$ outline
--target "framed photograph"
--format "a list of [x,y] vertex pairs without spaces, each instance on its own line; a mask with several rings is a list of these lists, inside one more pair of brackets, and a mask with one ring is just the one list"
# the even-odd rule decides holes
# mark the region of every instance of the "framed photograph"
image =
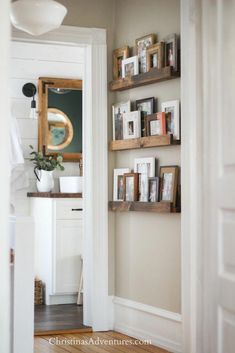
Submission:
[[146,202],[148,202],[149,196],[149,184],[148,179],[155,176],[155,167],[156,161],[154,157],[150,157],[146,158],[135,158],[134,163],[134,171],[135,173],[139,173],[139,201]]
[[160,201],[165,201],[173,203],[174,208],[176,206],[177,194],[178,183],[179,171],[179,167],[177,166],[164,166],[160,167],[161,188],[160,197]]
[[145,128],[146,136],[163,135],[167,134],[166,133],[166,113],[162,112],[158,112],[158,113],[153,114],[145,117]]
[[122,62],[123,60],[128,58],[129,56],[129,47],[127,46],[123,46],[125,47],[119,48],[113,51],[113,79],[116,80],[122,78]]
[[165,66],[164,65],[165,46],[164,42],[160,42],[160,43],[155,44],[148,47],[146,52],[147,58],[147,71],[150,71],[151,68],[156,68],[160,69]]
[[170,66],[174,68],[174,71],[178,71],[178,39],[176,34],[171,34],[164,39],[165,45],[165,66]]
[[138,192],[139,174],[137,173],[125,173],[124,176],[124,201],[130,201],[128,202],[134,201],[138,201]]
[[148,178],[149,184],[149,202],[158,202],[159,188],[159,177]]
[[124,199],[124,174],[126,173],[130,173],[131,170],[128,168],[123,168],[121,169],[114,169],[113,176],[114,180],[113,189],[113,201],[123,201]]
[[122,140],[123,138],[123,114],[125,113],[129,113],[131,110],[131,102],[129,101],[125,102],[118,103],[112,106],[112,110],[113,126],[113,140]]
[[155,98],[153,97],[149,97],[151,98],[139,99],[141,100],[136,100],[135,105],[135,109],[140,111],[141,113],[141,136],[145,136],[145,117],[154,113],[156,108],[155,107]]
[[136,53],[139,59],[140,67],[140,73],[148,72],[147,71],[147,58],[146,51],[149,46],[154,44],[156,41],[156,35],[154,34],[149,34],[145,36],[137,39],[136,40]]
[[123,116],[123,138],[124,140],[128,139],[132,139],[141,137],[141,115],[140,111],[132,111],[134,112],[124,113]]
[[138,57],[136,56],[132,56],[132,57],[122,60],[122,78],[129,77],[139,74],[139,64]]
[[180,140],[180,104],[179,100],[175,100],[171,101],[163,102],[161,108],[162,106],[162,112],[169,113],[171,113],[166,116],[166,129],[168,134],[173,134],[173,139],[176,140]]

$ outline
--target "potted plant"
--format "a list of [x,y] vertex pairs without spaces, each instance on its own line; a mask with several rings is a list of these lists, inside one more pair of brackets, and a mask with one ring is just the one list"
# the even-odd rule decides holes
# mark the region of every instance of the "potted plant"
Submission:
[[35,175],[37,179],[37,188],[39,192],[49,192],[53,189],[54,185],[53,172],[55,169],[59,169],[63,172],[64,168],[61,163],[63,162],[63,157],[60,155],[54,156],[48,155],[44,156],[42,152],[35,152],[33,146],[28,146],[33,150],[30,154],[31,158],[30,157],[30,161],[33,161],[34,166],[35,164],[34,171]]

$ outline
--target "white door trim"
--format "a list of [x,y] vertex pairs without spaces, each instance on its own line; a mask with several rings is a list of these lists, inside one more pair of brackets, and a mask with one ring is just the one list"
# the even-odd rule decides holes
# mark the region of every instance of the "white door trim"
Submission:
[[201,11],[201,1],[193,0],[181,0],[181,90],[182,112],[182,148],[181,152],[182,168],[181,182],[182,188],[182,238],[181,247],[182,261],[181,265],[182,271],[182,309],[183,353],[202,353],[203,351],[201,347],[202,341],[201,337],[203,332],[201,319],[202,299],[202,275],[203,253],[201,250],[202,244],[202,236],[203,226],[202,222],[203,214],[203,194],[202,190],[203,182],[202,174],[203,166],[203,117],[202,113],[203,105],[203,91],[202,68],[201,62],[202,58]]
[[108,293],[108,212],[107,167],[107,64],[106,29],[82,28],[66,26],[59,27],[59,29],[36,38],[17,30],[13,30],[13,40],[18,41],[25,41],[29,42],[59,44],[83,47],[85,54],[84,75],[83,79],[84,83],[84,116],[83,131],[84,173],[84,289],[84,324],[93,327],[93,330],[105,330],[109,329],[108,307],[109,302]]
[[9,14],[10,4],[10,0],[2,0],[0,4],[1,21],[0,22],[0,50],[1,54],[0,67],[1,82],[0,89],[1,104],[0,105],[0,119],[2,128],[0,130],[0,140],[1,162],[0,185],[0,247],[1,251],[0,262],[0,277],[1,281],[0,290],[0,330],[1,334],[0,345],[0,352],[10,353],[10,332],[9,328],[10,322],[10,276],[9,253],[9,189],[10,185],[9,180],[10,170],[9,145],[10,113],[9,84],[9,54],[10,32]]

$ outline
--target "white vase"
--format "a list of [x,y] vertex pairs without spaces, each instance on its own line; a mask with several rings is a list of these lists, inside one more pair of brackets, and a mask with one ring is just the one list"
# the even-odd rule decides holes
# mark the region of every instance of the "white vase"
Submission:
[[53,171],[38,170],[37,174],[38,176],[37,184],[37,188],[39,192],[48,192],[52,191],[52,190],[54,186]]

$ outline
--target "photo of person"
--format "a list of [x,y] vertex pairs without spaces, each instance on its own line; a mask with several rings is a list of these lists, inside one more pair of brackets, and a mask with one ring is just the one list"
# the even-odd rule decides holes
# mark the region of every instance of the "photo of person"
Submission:
[[174,66],[174,59],[173,46],[173,42],[169,42],[168,44],[167,42],[166,49],[166,66]]
[[133,135],[134,133],[134,122],[133,121],[129,121],[128,124],[128,129],[129,135]]
[[153,120],[151,121],[150,122],[150,136],[159,135],[161,134],[161,125],[160,120]]
[[113,140],[122,140],[123,138],[123,114],[130,112],[130,101],[126,101],[128,102],[123,102],[113,105],[112,109],[113,111]]
[[118,200],[123,200],[124,198],[124,179],[123,175],[119,175],[118,178]]
[[171,173],[164,173],[163,176],[163,181],[162,196],[162,200],[165,201],[170,201],[172,200],[173,184],[173,174]]
[[158,200],[159,184],[159,178],[157,177],[155,178],[149,178],[149,202],[157,202]]
[[118,79],[122,77],[122,64],[123,56],[119,56],[117,59],[117,69],[118,77],[117,77]]
[[134,201],[134,178],[132,177],[126,177],[126,189],[125,200],[130,202],[133,201]]
[[125,77],[129,77],[134,75],[135,74],[135,70],[134,63],[133,62],[125,64]]
[[149,158],[136,158],[134,164],[134,171],[139,174],[139,201],[146,202],[148,201],[149,191],[149,183],[148,179],[155,176],[155,160],[154,156]]
[[119,106],[117,114],[115,114],[115,140],[122,140],[123,138],[123,118],[120,107]]
[[157,54],[153,54],[152,57],[152,66],[153,68],[158,67],[158,54],[156,53]]

